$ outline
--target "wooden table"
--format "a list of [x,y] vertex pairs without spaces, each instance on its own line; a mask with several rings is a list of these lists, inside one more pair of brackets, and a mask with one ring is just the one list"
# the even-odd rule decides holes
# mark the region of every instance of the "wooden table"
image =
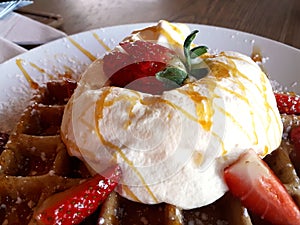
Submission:
[[34,4],[24,9],[29,10],[49,12],[56,14],[60,14],[64,19],[64,23],[60,28],[68,34],[72,34],[96,28],[122,24],[144,22],[155,22],[162,18],[170,21],[205,24],[230,28],[255,34],[279,41],[300,49],[300,0],[198,0],[46,0],[35,0]]

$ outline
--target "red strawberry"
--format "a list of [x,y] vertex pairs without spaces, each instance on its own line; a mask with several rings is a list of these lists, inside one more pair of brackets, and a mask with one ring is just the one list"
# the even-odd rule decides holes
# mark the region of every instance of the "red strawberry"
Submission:
[[300,126],[299,126],[292,128],[292,129],[290,133],[290,138],[293,143],[294,144],[300,147]]
[[[133,42],[123,42],[119,44],[122,51],[113,51],[103,57],[103,68],[104,72],[109,79],[112,86],[125,87],[131,83],[139,79],[147,77],[155,77],[156,73],[165,69],[170,61],[177,57],[178,61],[179,59],[175,52],[163,46],[154,43],[142,41],[137,41]],[[144,82],[140,81],[138,85],[132,85],[131,88],[136,90],[150,93],[157,94],[161,93],[164,89],[164,83],[155,79],[150,79]]]
[[296,94],[279,93],[275,93],[275,97],[277,102],[277,106],[280,112],[280,113],[291,114],[300,114],[300,96],[294,95]]
[[92,178],[84,182],[77,186],[71,188],[63,192],[58,193],[51,196],[47,199],[35,210],[34,217],[38,224],[46,225],[63,224],[65,225],[78,224],[95,211],[98,207],[107,197],[114,189],[121,175],[120,168],[116,167],[113,171],[109,170],[109,176],[104,177],[98,174]]
[[300,211],[283,185],[270,169],[265,162],[261,160],[255,152],[251,150],[241,155],[239,159],[231,165],[225,169],[224,174],[225,181],[233,195],[239,197],[243,205],[253,212],[275,225],[300,225]]
[[136,60],[139,62],[144,61],[151,61],[155,62],[168,63],[169,60],[176,55],[176,53],[168,48],[165,47],[161,45],[155,43],[143,41],[137,41],[133,42],[121,42],[120,45],[124,50]]

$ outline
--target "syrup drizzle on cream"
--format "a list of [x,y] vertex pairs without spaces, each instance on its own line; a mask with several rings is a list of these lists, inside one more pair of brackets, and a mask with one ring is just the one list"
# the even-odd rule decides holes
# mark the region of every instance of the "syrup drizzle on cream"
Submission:
[[[232,82],[238,85],[240,90],[241,90],[245,93],[246,89],[247,89],[243,83],[238,79],[235,78],[241,77],[253,84],[253,83],[246,75],[242,73],[237,69],[235,64],[232,60],[242,60],[241,58],[237,57],[228,56],[223,53],[220,53],[220,56],[225,56],[228,60],[228,64],[218,61],[213,61],[207,60],[206,62],[210,68],[210,69],[214,75],[217,79],[228,78],[230,77]],[[255,131],[255,126],[253,108],[248,99],[242,95],[238,93],[220,86],[224,90],[234,95],[238,98],[246,102],[250,110],[250,113],[252,117],[252,125],[253,129],[252,133],[254,136],[254,144],[256,145],[258,142],[258,138]],[[224,110],[223,109],[223,113],[226,113],[225,116],[231,119],[234,118],[234,115],[231,115]],[[236,123],[235,121],[232,122]],[[241,127],[241,125],[238,126]]]
[[[267,114],[267,122],[268,120],[267,130],[269,130],[271,125],[271,114],[275,116],[278,128],[281,128],[279,119],[275,115],[277,114],[274,110],[270,105],[267,99],[266,84],[266,80],[265,76],[261,76],[261,84],[262,90],[257,84],[252,82],[247,76],[239,71],[236,67],[232,60],[243,60],[238,57],[224,55],[229,59],[229,65],[221,62],[211,61],[206,61],[210,68],[216,76],[218,78],[223,77],[227,77],[231,76],[234,78],[238,77],[238,76],[243,78],[255,85],[260,92],[264,100],[264,104],[267,112],[272,112]],[[256,135],[254,118],[253,120],[254,113],[252,109],[253,108],[248,99],[244,96],[225,87],[219,86],[222,90],[234,95],[238,98],[246,102],[251,110],[253,131],[251,133],[255,136],[253,145],[258,143],[258,138]],[[243,132],[247,135],[250,141],[250,136],[247,131],[244,130],[234,119],[234,115],[230,115],[223,110],[225,115],[232,120],[235,124],[239,126]],[[237,83],[240,89],[244,91],[247,90],[245,86],[242,82],[237,79],[234,79],[233,82]],[[265,156],[269,150],[267,146],[265,146],[264,152],[261,156]],[[225,53],[220,53],[221,57]],[[269,144],[272,140],[268,140]],[[223,109],[218,109],[221,110]]]
[[[155,202],[158,202],[158,200],[153,193],[150,188],[145,181],[144,177],[141,174],[133,164],[133,162],[127,158],[127,156],[123,153],[122,149],[110,142],[106,140],[105,139],[102,134],[101,131],[101,129],[99,125],[98,125],[94,128],[96,128],[96,132],[99,138],[104,145],[107,146],[112,149],[116,150],[117,152],[123,159],[131,168],[134,171],[141,181],[143,185],[146,189]],[[95,121],[100,121],[103,117],[103,110],[106,105],[105,103],[105,99],[110,93],[110,88],[108,89],[106,89],[102,95],[101,98],[99,98],[96,104],[95,117]]]
[[[231,57],[228,64],[223,63],[218,61],[214,61],[209,64],[213,67],[213,77],[204,81],[210,88],[211,98],[208,98],[193,90],[195,83],[187,84],[185,89],[175,89],[180,93],[189,97],[194,103],[197,117],[195,117],[177,105],[167,100],[160,98],[151,98],[146,100],[142,100],[139,95],[132,97],[121,95],[109,101],[105,101],[105,97],[109,95],[109,91],[106,91],[97,102],[97,111],[95,114],[95,120],[98,121],[103,118],[103,112],[104,107],[108,107],[119,101],[126,99],[126,101],[131,103],[131,105],[128,109],[128,114],[129,118],[133,117],[131,110],[136,101],[140,101],[141,104],[145,105],[149,105],[160,102],[160,103],[168,105],[178,110],[189,119],[198,123],[207,131],[211,131],[212,123],[212,118],[215,109],[219,110],[225,117],[230,119],[245,135],[248,139],[253,141],[253,145],[258,144],[258,138],[255,132],[256,129],[254,119],[253,108],[248,99],[241,94],[221,86],[215,81],[223,78],[234,78],[243,77],[254,85],[256,84],[246,76],[238,71],[233,61],[230,60],[236,59],[241,60],[241,58]],[[235,96],[243,101],[248,105],[252,119],[253,131],[246,131],[239,122],[235,119],[234,115],[230,114],[223,107],[212,106],[214,98],[219,98],[220,96],[213,94],[216,87],[220,88],[225,91]],[[120,148],[111,143],[106,141],[103,136],[99,127],[98,128],[97,133],[102,143],[107,146],[115,150],[134,171],[138,175],[144,186],[153,197],[153,194],[138,171],[133,164],[124,154]],[[225,156],[228,151],[224,147],[224,143],[220,136],[214,132],[211,133],[220,143],[222,147],[222,155]],[[246,91],[245,85],[239,79],[232,79],[232,82],[237,84],[241,90]],[[261,92],[266,90],[265,84],[266,80],[262,79],[263,90],[258,89],[263,95],[266,102],[267,100],[266,93]],[[270,104],[265,104],[267,110],[271,108]],[[271,119],[268,117],[268,127],[270,127]],[[268,152],[266,145],[264,155]],[[128,127],[129,122],[125,124],[125,128]],[[201,81],[199,81],[197,85],[201,85]],[[137,199],[136,195],[133,199]],[[129,195],[132,196],[133,192]],[[220,70],[216,68],[221,68]],[[132,91],[134,93],[138,92]]]

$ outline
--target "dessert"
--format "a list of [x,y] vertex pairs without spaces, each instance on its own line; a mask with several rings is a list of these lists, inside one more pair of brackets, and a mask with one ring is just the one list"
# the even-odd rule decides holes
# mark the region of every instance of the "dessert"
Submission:
[[[153,64],[151,56],[144,63],[133,61],[134,67],[125,66],[127,71],[132,72],[136,65],[142,65],[146,72],[138,85],[130,80],[125,82],[125,86],[138,88],[142,84],[149,88],[156,79],[148,78],[149,69],[155,74],[149,65],[163,68],[177,66],[180,70],[180,76],[186,72],[188,65],[179,62],[187,55],[181,47],[188,33],[175,40],[165,31],[169,28],[175,30],[172,24],[162,21],[158,26],[135,32],[111,53],[94,62],[82,76],[72,97],[68,100],[76,85],[73,81],[53,81],[40,88],[9,138],[1,157],[1,212],[0,221],[4,224],[45,224],[38,215],[44,212],[43,202],[48,202],[58,194],[68,201],[69,191],[81,186],[83,181],[87,179],[92,181],[94,174],[101,173],[109,166],[117,164],[121,167],[122,175],[118,185],[101,206],[96,205],[94,213],[90,212],[80,224],[267,224],[258,217],[265,216],[269,219],[279,212],[281,207],[285,207],[281,219],[290,224],[299,224],[299,211],[295,204],[300,195],[296,190],[298,178],[289,158],[297,165],[297,155],[293,146],[297,146],[300,139],[295,129],[287,139],[292,141],[289,150],[282,139],[282,124],[273,92],[267,78],[250,58],[235,52],[225,52],[218,55],[205,54],[200,56],[200,63],[206,63],[211,72],[202,79],[188,78],[182,86],[172,83],[168,90],[156,95],[121,87],[114,86],[118,80],[104,73],[105,58],[123,51],[136,44],[140,51],[142,47],[155,48],[160,33],[164,34],[165,44],[170,50],[170,42],[177,43],[170,51],[163,48],[159,50],[169,57],[160,58]],[[232,195],[244,197],[238,193],[243,187],[238,185],[239,190],[234,190],[230,185],[230,179],[242,178],[233,171],[244,172],[244,166],[240,167],[243,156],[260,165],[262,156],[284,184],[292,198],[288,195],[274,175],[270,175],[275,192],[287,202],[272,204],[272,198],[263,201],[274,206],[263,212],[256,210],[257,215],[252,213],[254,205],[246,201],[249,212],[241,205],[241,201]],[[245,186],[247,191],[257,177],[265,178],[267,173],[249,173]],[[148,40],[150,33],[155,42],[150,45],[139,41]],[[264,199],[264,190],[258,192],[256,200]],[[285,169],[290,164],[289,170],[282,172],[282,168],[277,167],[282,162]],[[154,129],[166,133],[151,133],[148,124]],[[298,111],[286,110],[291,115]],[[247,157],[252,150],[254,157]],[[17,181],[16,185],[12,190],[12,183]],[[280,220],[273,223],[283,224]],[[235,111],[239,107],[241,114]],[[224,169],[226,175],[224,180],[223,173]],[[231,192],[227,192],[229,186]]]
[[[122,75],[117,72],[108,70],[106,64],[112,62],[117,64],[120,57],[124,61],[123,51],[133,53],[133,48],[138,47],[139,54],[143,53],[142,48],[137,40],[138,33],[134,33],[134,38],[128,38],[111,53],[93,63],[83,75],[74,94],[67,105],[62,122],[62,137],[71,155],[80,157],[94,172],[100,172],[111,164],[119,164],[123,172],[122,183],[116,188],[117,192],[126,198],[148,204],[165,202],[186,209],[196,208],[212,203],[222,196],[228,190],[223,178],[223,169],[232,163],[244,152],[252,149],[262,157],[270,153],[278,147],[281,141],[282,133],[282,126],[271,86],[266,76],[250,58],[235,52],[223,52],[218,55],[203,55],[202,59],[210,71],[208,75],[201,79],[170,90],[164,91],[159,95],[153,95],[123,87],[116,80],[115,76],[119,75],[118,80],[123,80]],[[173,187],[185,184],[180,190],[172,191]],[[186,198],[184,193],[190,193],[194,198]],[[113,86],[100,87],[104,83],[109,83]],[[152,51],[153,46],[146,46],[147,51]],[[134,43],[131,50],[126,43]],[[158,26],[164,27],[165,22],[161,22]],[[161,50],[160,55],[169,55]],[[151,28],[150,31],[157,30],[161,28]],[[185,43],[181,40],[181,47]],[[93,73],[97,69],[97,76]],[[125,84],[131,82],[126,80]]]

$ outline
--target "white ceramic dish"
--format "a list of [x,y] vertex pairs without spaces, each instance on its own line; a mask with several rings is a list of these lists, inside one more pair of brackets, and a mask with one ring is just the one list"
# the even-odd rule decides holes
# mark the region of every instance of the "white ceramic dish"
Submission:
[[[1,92],[0,99],[0,129],[3,131],[8,131],[12,129],[20,114],[30,99],[32,90],[24,74],[28,73],[35,82],[42,83],[68,71],[78,77],[94,59],[103,55],[107,50],[106,46],[112,48],[133,30],[142,28],[151,25],[148,23],[142,23],[140,24],[130,24],[97,29],[81,33],[57,40],[34,49],[9,60],[0,65],[0,88]],[[300,84],[296,84],[299,78],[300,68],[300,50],[275,41],[251,34],[234,30],[206,25],[188,24],[192,31],[196,29],[200,31],[194,42],[199,44],[208,46],[213,52],[217,52],[225,50],[237,51],[249,55],[252,53],[254,48],[258,48],[264,59],[263,67],[272,80],[276,80],[280,84],[287,87],[292,91],[300,93]]]

